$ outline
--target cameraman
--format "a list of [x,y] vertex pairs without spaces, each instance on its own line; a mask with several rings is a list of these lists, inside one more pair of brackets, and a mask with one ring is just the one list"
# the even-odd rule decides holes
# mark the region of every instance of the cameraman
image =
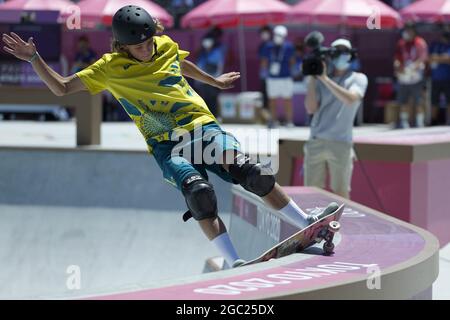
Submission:
[[353,168],[352,130],[355,117],[364,97],[368,83],[367,75],[357,72],[351,71],[352,47],[350,41],[343,39],[337,39],[331,45],[334,50],[332,61],[333,70],[329,78],[325,61],[323,74],[316,76],[310,76],[305,101],[305,106],[308,114],[312,115],[310,139],[306,143],[304,147],[304,185],[325,188],[327,166],[330,176],[330,181],[332,192],[349,199],[352,172]]

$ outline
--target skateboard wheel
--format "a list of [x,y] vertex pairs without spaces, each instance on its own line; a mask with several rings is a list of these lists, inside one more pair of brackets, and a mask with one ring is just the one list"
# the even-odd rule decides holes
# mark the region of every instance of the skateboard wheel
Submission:
[[323,246],[323,249],[325,253],[330,254],[334,252],[334,247],[335,247],[333,243],[331,241],[330,243],[326,242],[325,242]]
[[340,223],[337,221],[331,221],[328,226],[328,230],[332,232],[336,232],[340,230]]

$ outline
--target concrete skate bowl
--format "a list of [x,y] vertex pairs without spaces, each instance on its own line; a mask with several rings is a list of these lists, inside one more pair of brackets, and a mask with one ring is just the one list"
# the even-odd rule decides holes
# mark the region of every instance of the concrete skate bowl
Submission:
[[[206,241],[195,222],[182,223],[180,219],[185,207],[184,201],[175,189],[161,182],[161,173],[154,160],[144,153],[99,150],[29,149],[1,148],[0,153],[0,238],[0,298],[16,298],[49,299],[250,299],[394,299],[431,298],[431,287],[438,274],[438,243],[435,237],[426,231],[349,201],[342,219],[342,228],[336,240],[335,255],[324,256],[319,245],[299,254],[247,267],[203,273],[223,268],[223,263],[210,243]],[[231,212],[225,219],[239,254],[246,259],[254,257],[298,230],[240,187],[231,187],[211,176],[218,195],[221,212]],[[303,210],[314,211],[332,201],[345,202],[340,198],[317,189],[288,186],[287,191]]]

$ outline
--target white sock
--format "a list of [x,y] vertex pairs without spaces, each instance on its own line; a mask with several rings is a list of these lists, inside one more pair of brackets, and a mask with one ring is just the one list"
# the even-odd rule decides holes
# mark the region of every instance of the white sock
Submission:
[[211,241],[214,245],[219,251],[225,259],[228,265],[231,267],[236,260],[240,258],[239,257],[232,243],[228,233],[226,232],[211,240]]
[[424,114],[422,113],[418,113],[416,116],[416,126],[419,127],[424,127]]
[[401,122],[404,127],[409,127],[409,113],[407,112],[401,112],[400,114],[400,118]]
[[302,211],[292,199],[291,199],[289,203],[283,208],[279,210],[279,211],[295,224],[302,228],[305,228],[309,224],[307,220],[308,216],[307,214]]

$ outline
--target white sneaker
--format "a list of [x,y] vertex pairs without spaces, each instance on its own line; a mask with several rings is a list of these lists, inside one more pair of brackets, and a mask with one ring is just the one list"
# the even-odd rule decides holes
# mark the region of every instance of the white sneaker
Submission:
[[405,129],[411,128],[410,127],[409,122],[407,121],[401,121],[400,126],[400,128]]
[[309,215],[307,221],[308,219],[308,225],[310,225],[327,216],[335,211],[339,208],[339,205],[335,202],[331,202],[322,212],[316,215]]

